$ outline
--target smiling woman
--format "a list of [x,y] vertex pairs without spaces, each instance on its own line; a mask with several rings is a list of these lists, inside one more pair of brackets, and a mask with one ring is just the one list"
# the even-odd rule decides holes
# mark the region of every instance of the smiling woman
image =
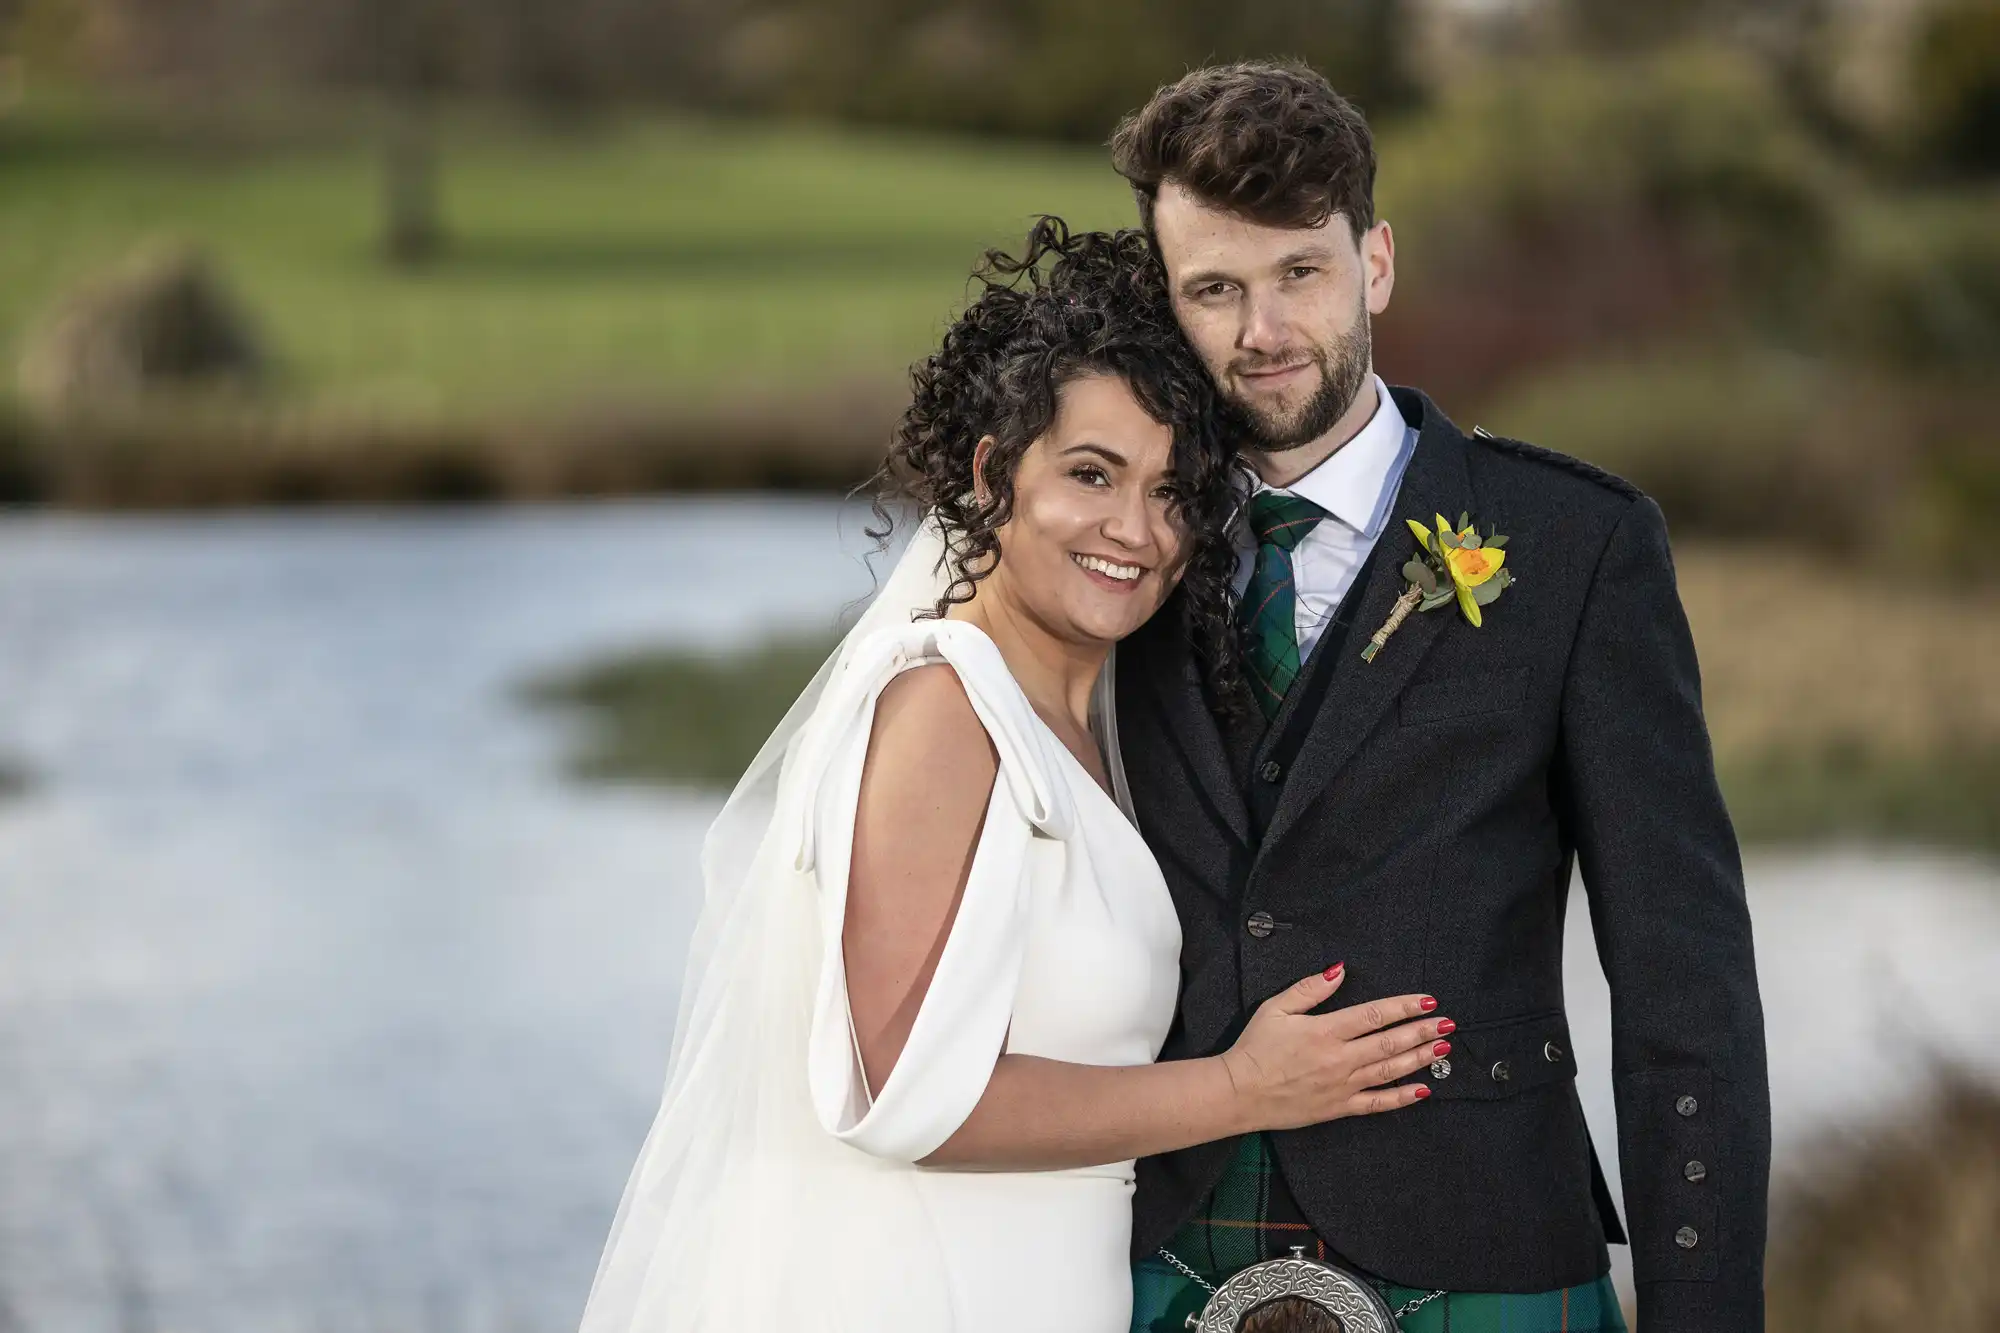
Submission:
[[913,369],[914,393],[877,480],[878,514],[886,525],[891,507],[935,513],[950,545],[951,581],[936,613],[972,602],[983,579],[997,578],[985,605],[1108,642],[1132,631],[1181,586],[1180,608],[1219,698],[1237,697],[1230,581],[1236,557],[1223,532],[1236,501],[1221,405],[1174,320],[1162,273],[1140,231],[1071,234],[1059,219],[1041,219],[1019,258],[990,251],[979,274],[985,289],[947,333],[939,350]]

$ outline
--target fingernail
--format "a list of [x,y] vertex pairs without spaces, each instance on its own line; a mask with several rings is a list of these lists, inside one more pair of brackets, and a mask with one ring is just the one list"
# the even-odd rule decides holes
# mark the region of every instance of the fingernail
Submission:
[[1420,1100],[1428,1099],[1432,1094],[1432,1090],[1429,1086],[1423,1085],[1418,1085],[1415,1090],[1415,1097]]
[[1323,978],[1329,981],[1334,980],[1344,967],[1344,961],[1338,962],[1327,969],[1323,974]]
[[1434,997],[1426,996],[1420,1000],[1420,1009],[1425,1012],[1433,1011],[1437,1006],[1438,1002]]
[[1442,1057],[1448,1055],[1452,1048],[1450,1042],[1440,1040],[1433,1045],[1432,1054],[1436,1057]]
[[1456,1031],[1456,1026],[1455,1021],[1445,1018],[1437,1021],[1437,1030],[1440,1035],[1446,1035]]

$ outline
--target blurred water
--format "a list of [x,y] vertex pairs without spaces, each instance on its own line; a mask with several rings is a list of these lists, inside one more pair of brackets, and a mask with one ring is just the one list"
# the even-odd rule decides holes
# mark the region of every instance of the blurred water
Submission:
[[[125,519],[31,516],[0,521],[0,755],[24,759],[36,784],[0,815],[0,1330],[541,1333],[573,1327],[612,1208],[658,1094],[692,899],[695,850],[713,798],[571,787],[557,776],[560,736],[507,695],[522,675],[633,642],[742,643],[778,627],[823,627],[870,586],[859,510],[832,502],[757,498],[499,510]],[[2000,1006],[2000,874],[1979,862],[1855,851],[1753,860],[1752,883],[1771,1028],[1781,1154],[1823,1126],[1886,1110],[1908,1094],[1929,1044],[2000,1064],[1982,1017]],[[1603,989],[1580,918],[1571,932],[1570,986],[1586,1103],[1602,1143],[1611,1143]]]

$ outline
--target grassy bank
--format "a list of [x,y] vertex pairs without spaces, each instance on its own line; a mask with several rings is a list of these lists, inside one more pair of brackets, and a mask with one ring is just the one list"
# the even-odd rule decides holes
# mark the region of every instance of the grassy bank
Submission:
[[[1981,677],[2000,652],[2000,594],[1932,593],[1793,554],[1689,544],[1679,555],[1680,584],[1703,664],[1705,704],[1725,793],[1744,841],[1762,843],[1829,839],[1921,842],[2000,851],[2000,696]],[[828,650],[823,642],[791,642],[725,660],[674,653],[639,654],[589,665],[532,684],[527,695],[539,704],[581,713],[575,770],[586,777],[722,789],[731,784]]]
[[713,404],[774,386],[803,391],[894,375],[932,343],[982,248],[1020,240],[1032,211],[1062,212],[1085,226],[1130,221],[1130,201],[1097,152],[780,125],[633,118],[568,128],[466,112],[442,120],[437,139],[446,248],[422,268],[396,268],[379,256],[380,162],[365,116],[351,113],[334,129],[167,133],[155,123],[87,104],[29,104],[0,115],[0,361],[13,365],[31,321],[64,294],[161,234],[196,242],[208,252],[281,358],[284,401],[408,419],[458,418],[600,400]]

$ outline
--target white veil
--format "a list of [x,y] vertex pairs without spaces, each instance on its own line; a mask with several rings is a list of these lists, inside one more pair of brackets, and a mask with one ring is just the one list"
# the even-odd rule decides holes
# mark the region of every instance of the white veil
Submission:
[[[704,902],[690,948],[664,1097],[619,1206],[582,1320],[580,1333],[873,1333],[883,1308],[882,1273],[898,1274],[891,1300],[909,1309],[896,1326],[948,1332],[954,1326],[940,1254],[909,1253],[909,1236],[930,1234],[908,1173],[841,1143],[821,1127],[808,1096],[806,1050],[823,944],[815,879],[800,863],[797,834],[812,793],[786,780],[788,761],[812,733],[826,687],[853,645],[934,605],[947,584],[946,545],[934,519],[917,529],[888,581],[762,747],[713,823],[702,847]],[[870,1245],[892,1234],[900,1239],[895,1256],[872,1253]],[[857,1228],[855,1218],[907,1223]]]

